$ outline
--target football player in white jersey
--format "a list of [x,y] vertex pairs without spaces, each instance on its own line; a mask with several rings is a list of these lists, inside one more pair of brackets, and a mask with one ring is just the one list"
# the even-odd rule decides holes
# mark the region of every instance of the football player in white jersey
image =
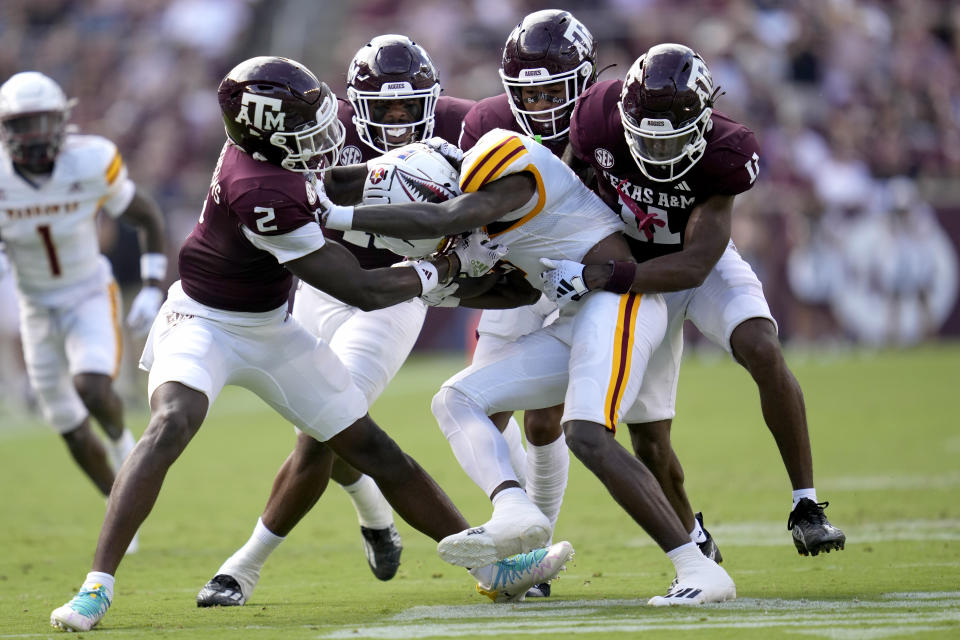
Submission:
[[[551,537],[551,518],[527,497],[515,475],[505,441],[488,416],[496,412],[564,405],[563,428],[570,449],[605,485],[620,505],[653,537],[676,566],[678,586],[665,598],[655,598],[652,604],[697,604],[735,598],[735,584],[721,567],[704,556],[686,532],[652,474],[613,438],[621,413],[632,406],[639,390],[648,358],[663,337],[667,323],[665,303],[659,294],[636,295],[613,290],[586,297],[573,308],[565,307],[557,321],[504,346],[495,359],[473,364],[446,382],[433,400],[433,411],[461,466],[492,500],[495,513],[485,525],[446,537],[439,545],[441,557],[454,564],[538,547]],[[541,259],[580,254],[583,263],[604,264],[611,260],[632,260],[614,215],[557,156],[528,136],[496,128],[481,137],[463,159],[460,174],[461,195],[445,202],[345,207],[321,200],[323,221],[328,228],[359,230],[410,239],[455,234],[479,227],[508,250],[504,259],[538,289],[543,288]],[[669,597],[680,590],[690,597],[682,600]],[[484,591],[494,600],[500,595],[494,590]]]
[[[102,137],[66,132],[72,104],[57,83],[41,73],[31,71],[14,74],[0,88],[0,234],[14,274],[21,310],[21,333],[27,372],[45,419],[61,434],[74,460],[105,496],[110,493],[115,471],[133,447],[135,438],[124,425],[122,402],[112,386],[121,356],[120,296],[109,262],[100,252],[95,218],[100,210],[143,229],[146,243],[140,266],[144,285],[132,304],[126,323],[134,333],[146,333],[164,297],[159,285],[165,279],[164,226],[161,210],[135,187],[115,145]],[[88,426],[92,415],[108,437],[104,442]]]

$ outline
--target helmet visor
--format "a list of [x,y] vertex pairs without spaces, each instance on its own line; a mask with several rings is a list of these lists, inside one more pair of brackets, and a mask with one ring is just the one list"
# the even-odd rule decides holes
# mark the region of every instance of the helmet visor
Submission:
[[675,130],[667,118],[644,118],[639,122],[625,112],[621,101],[618,105],[629,151],[643,173],[648,177],[656,181],[667,181],[676,179],[688,171],[702,156],[706,147],[705,136],[713,109],[707,108],[694,120]]
[[501,69],[501,80],[507,94],[510,98],[510,106],[518,123],[526,134],[532,136],[538,135],[544,140],[552,140],[567,135],[573,106],[586,87],[592,75],[593,65],[588,61],[584,61],[576,69],[558,74],[549,74],[546,69],[523,69],[518,77],[507,76]]
[[681,132],[671,136],[661,136],[631,135],[631,146],[635,146],[636,153],[645,159],[652,162],[663,163],[677,159],[683,155],[687,146],[695,135],[695,131]]

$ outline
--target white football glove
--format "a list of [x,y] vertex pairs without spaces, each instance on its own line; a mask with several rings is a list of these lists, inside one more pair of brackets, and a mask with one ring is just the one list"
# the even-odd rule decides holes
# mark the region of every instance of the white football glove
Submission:
[[427,305],[437,307],[458,307],[461,299],[455,294],[459,287],[459,283],[452,281],[438,287],[420,296]]
[[453,251],[460,261],[460,273],[466,273],[468,277],[478,277],[487,273],[508,251],[508,247],[498,244],[493,244],[485,232],[478,231],[459,239]]
[[459,168],[462,162],[463,156],[463,152],[455,145],[438,136],[434,136],[422,142],[442,156],[455,167]]
[[352,223],[354,211],[354,207],[337,205],[332,202],[324,190],[319,189],[315,192],[318,197],[318,207],[315,212],[319,215],[319,222],[325,228],[344,231],[348,231],[352,229]]
[[132,302],[126,321],[126,325],[135,336],[140,337],[145,336],[149,331],[163,301],[164,295],[160,288],[152,286],[144,286]]
[[566,260],[553,260],[546,258],[541,258],[540,262],[547,269],[540,274],[543,281],[543,293],[552,301],[562,307],[569,302],[578,300],[589,291],[584,282],[583,275],[584,265],[578,262]]

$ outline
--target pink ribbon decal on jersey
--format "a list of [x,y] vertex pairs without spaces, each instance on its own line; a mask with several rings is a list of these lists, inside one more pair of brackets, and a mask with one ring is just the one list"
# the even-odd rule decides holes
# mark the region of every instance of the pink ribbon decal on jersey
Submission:
[[621,199],[634,215],[637,220],[638,230],[643,232],[646,236],[648,241],[652,241],[655,233],[654,226],[663,228],[666,224],[664,220],[659,219],[653,214],[645,213],[635,201],[628,196],[622,189],[623,185],[627,184],[627,180],[621,180],[615,187],[615,188]]

